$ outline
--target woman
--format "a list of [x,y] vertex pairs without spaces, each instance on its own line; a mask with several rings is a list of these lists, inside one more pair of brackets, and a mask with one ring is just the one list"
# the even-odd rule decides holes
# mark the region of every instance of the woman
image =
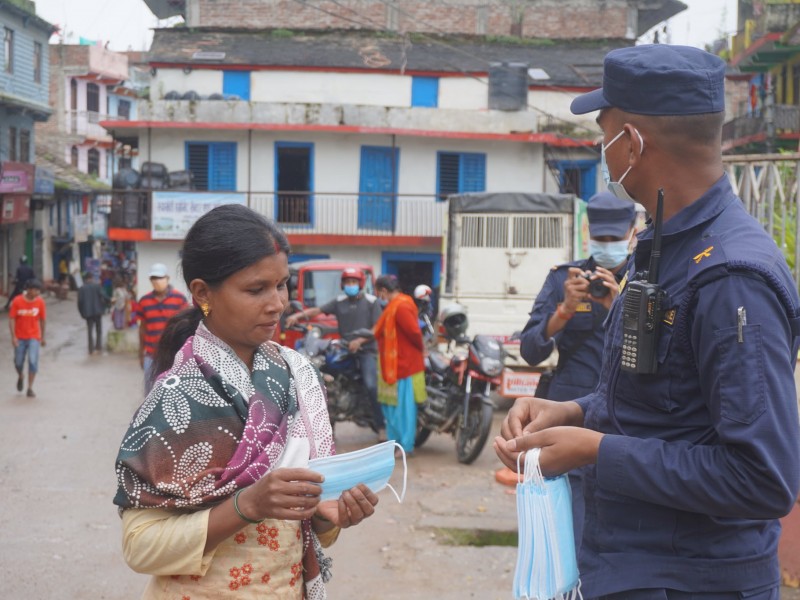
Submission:
[[426,398],[424,376],[424,344],[419,324],[416,304],[411,297],[401,292],[397,278],[392,275],[383,275],[376,280],[375,287],[379,299],[386,304],[383,312],[374,329],[379,348],[380,363],[379,398],[386,421],[387,437],[400,443],[407,455],[413,453],[416,431],[416,403],[424,402]]
[[157,378],[153,389],[136,414],[123,441],[117,460],[118,491],[114,501],[121,508],[126,562],[135,570],[153,575],[144,596],[148,599],[199,598],[326,598],[323,579],[327,580],[329,564],[320,547],[334,542],[340,528],[352,526],[374,513],[377,497],[363,484],[344,492],[338,500],[320,503],[322,476],[306,468],[309,459],[335,453],[324,391],[315,368],[297,353],[270,342],[287,301],[289,247],[284,235],[271,223],[246,207],[226,204],[202,216],[188,232],[183,248],[182,271],[195,306],[171,319],[161,339],[155,359]]

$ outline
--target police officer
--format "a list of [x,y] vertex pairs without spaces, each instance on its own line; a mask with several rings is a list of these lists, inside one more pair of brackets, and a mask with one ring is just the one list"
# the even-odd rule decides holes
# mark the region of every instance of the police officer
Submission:
[[[536,299],[528,321],[520,337],[520,353],[529,364],[536,365],[547,359],[554,347],[558,348],[559,357],[557,366],[546,390],[537,391],[537,396],[554,400],[569,400],[588,394],[596,387],[602,362],[603,340],[603,324],[613,301],[618,296],[619,282],[628,259],[634,232],[635,207],[633,203],[619,199],[609,192],[601,192],[590,199],[587,205],[590,238],[589,247],[591,256],[587,259],[568,263],[553,267]],[[569,474],[573,506],[573,520],[576,548],[580,547],[584,515],[583,486],[579,470]],[[596,282],[590,289],[590,281]]]
[[353,336],[353,332],[359,329],[372,329],[380,318],[382,308],[377,298],[364,290],[365,276],[361,270],[354,267],[348,267],[342,270],[341,285],[343,293],[321,307],[311,307],[287,317],[285,326],[290,327],[302,319],[312,319],[321,313],[336,315],[340,338],[348,341],[349,352],[359,352],[358,359],[363,382],[369,396],[368,400],[372,409],[373,417],[373,427],[377,434],[379,441],[385,441],[386,437],[384,416],[377,398],[377,345],[375,340]]
[[[663,256],[658,283],[667,294],[659,319],[660,335],[656,346],[657,372],[643,375],[622,369],[622,314],[630,286],[624,286],[608,317],[600,381],[595,391],[571,403],[520,398],[510,410],[494,447],[505,464],[513,468],[518,451],[540,447],[542,471],[552,475],[590,464],[584,479],[586,519],[579,561],[584,597],[732,600],[744,597],[755,600],[778,599],[780,578],[777,551],[781,518],[793,508],[800,486],[799,425],[793,372],[798,350],[800,298],[781,252],[763,228],[747,214],[724,172],[721,157],[721,129],[724,118],[724,61],[693,47],[646,45],[613,50],[605,57],[603,87],[575,99],[571,109],[578,115],[598,110],[610,190],[619,197],[639,201],[653,216],[659,188],[664,189]],[[642,233],[625,277],[631,282],[647,269],[653,245],[653,224]]]

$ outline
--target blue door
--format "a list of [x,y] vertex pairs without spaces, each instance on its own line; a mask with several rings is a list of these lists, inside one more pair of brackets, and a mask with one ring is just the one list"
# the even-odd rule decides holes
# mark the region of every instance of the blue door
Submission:
[[358,228],[365,228],[387,230],[393,230],[394,226],[396,210],[397,176],[399,160],[399,149],[387,147],[362,146],[361,151],[360,192],[358,206]]
[[237,96],[242,100],[250,101],[250,79],[251,75],[250,71],[223,71],[223,94],[228,95],[233,95]]

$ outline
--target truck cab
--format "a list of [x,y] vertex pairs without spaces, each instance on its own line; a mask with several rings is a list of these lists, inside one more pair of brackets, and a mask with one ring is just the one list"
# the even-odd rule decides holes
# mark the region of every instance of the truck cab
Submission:
[[[298,262],[289,264],[290,275],[288,285],[290,302],[297,302],[303,309],[323,306],[343,293],[341,287],[341,276],[344,269],[350,267],[358,268],[365,274],[365,293],[374,294],[374,272],[372,266],[366,263],[328,259],[319,259]],[[274,339],[284,346],[295,348],[296,342],[302,337],[302,333],[297,331],[284,331],[281,326]],[[322,313],[310,321],[320,325],[324,331],[336,331],[338,324],[335,316]],[[329,333],[326,337],[338,337],[338,333]]]

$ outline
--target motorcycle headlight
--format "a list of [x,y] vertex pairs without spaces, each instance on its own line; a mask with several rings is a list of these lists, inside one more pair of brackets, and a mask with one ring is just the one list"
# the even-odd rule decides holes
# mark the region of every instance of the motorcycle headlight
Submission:
[[503,367],[503,363],[499,360],[495,358],[487,357],[483,357],[481,360],[481,368],[484,373],[490,377],[494,377],[498,376],[502,373]]

